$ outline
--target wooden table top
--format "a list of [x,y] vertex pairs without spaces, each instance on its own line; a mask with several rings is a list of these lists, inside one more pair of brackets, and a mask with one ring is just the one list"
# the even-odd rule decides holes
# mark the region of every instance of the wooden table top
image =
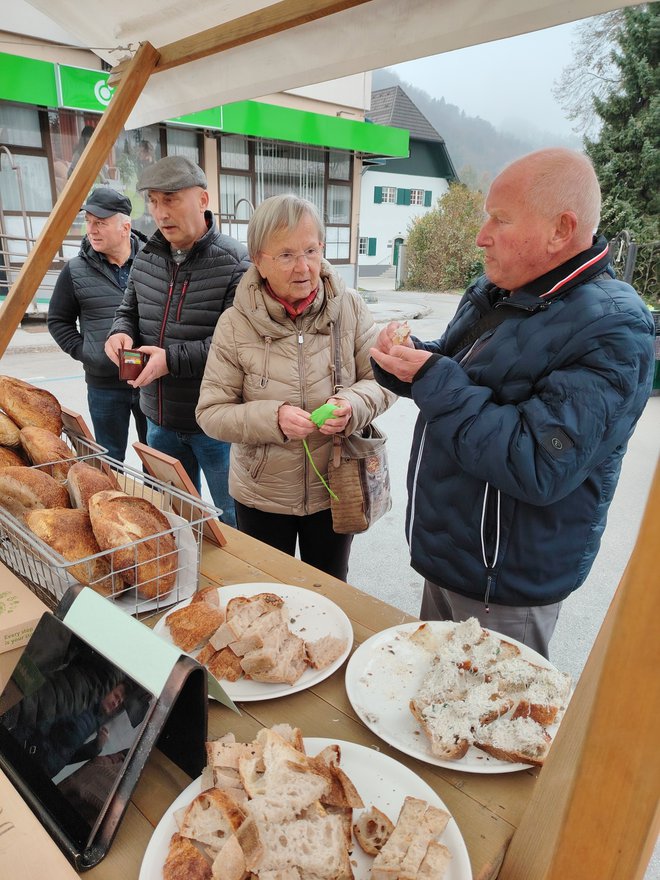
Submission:
[[[538,771],[533,769],[512,773],[483,775],[453,771],[416,760],[387,745],[362,724],[345,695],[344,668],[308,690],[274,700],[239,704],[240,716],[213,701],[209,708],[209,739],[233,731],[239,740],[250,741],[261,727],[286,721],[299,727],[304,735],[345,740],[376,748],[412,769],[437,792],[455,819],[464,838],[471,861],[474,880],[496,878],[507,847],[532,792]],[[202,586],[268,581],[292,584],[323,594],[341,607],[351,620],[355,636],[355,647],[380,630],[415,619],[392,606],[237,531],[222,526],[228,543],[222,548],[205,543],[202,561]],[[154,827],[181,790],[189,784],[190,778],[157,750],[149,760],[112,847],[103,862],[83,875],[91,880],[137,880],[142,858]]]

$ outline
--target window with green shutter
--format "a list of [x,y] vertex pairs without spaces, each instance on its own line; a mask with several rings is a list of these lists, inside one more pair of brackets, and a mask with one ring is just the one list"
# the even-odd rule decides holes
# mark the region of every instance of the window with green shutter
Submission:
[[383,199],[382,194],[382,186],[374,186],[374,203],[382,203]]

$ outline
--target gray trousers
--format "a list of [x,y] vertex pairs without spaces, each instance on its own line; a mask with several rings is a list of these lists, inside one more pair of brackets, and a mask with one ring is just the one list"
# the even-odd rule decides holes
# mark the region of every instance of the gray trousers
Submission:
[[562,603],[539,606],[510,606],[490,604],[487,611],[483,600],[473,600],[439,586],[425,579],[420,614],[421,620],[449,620],[457,622],[475,616],[482,626],[521,642],[545,657],[549,657],[548,645],[555,629]]

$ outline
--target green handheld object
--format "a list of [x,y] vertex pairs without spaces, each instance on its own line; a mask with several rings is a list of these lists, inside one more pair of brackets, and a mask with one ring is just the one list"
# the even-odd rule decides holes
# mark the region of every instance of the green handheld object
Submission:
[[328,419],[333,417],[334,413],[339,407],[334,404],[329,403],[325,403],[313,411],[310,416],[311,419],[317,427],[321,427],[325,422]]

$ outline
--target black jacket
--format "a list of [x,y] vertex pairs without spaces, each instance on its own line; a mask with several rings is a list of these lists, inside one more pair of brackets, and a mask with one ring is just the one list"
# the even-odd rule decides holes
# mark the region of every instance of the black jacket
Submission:
[[118,309],[109,334],[126,333],[132,338],[134,346],[151,345],[165,348],[169,373],[141,389],[141,408],[148,418],[167,429],[188,433],[202,433],[195,419],[195,410],[212,336],[220,314],[232,304],[236,287],[242,275],[250,264],[246,248],[237,241],[218,232],[211,212],[206,212],[208,231],[194,244],[183,263],[178,264],[173,261],[169,244],[160,231],[156,232],[135,259],[124,298]]
[[[110,266],[93,248],[85,235],[78,255],[69,260],[60,273],[51,296],[48,311],[48,329],[60,348],[75,359],[82,362],[87,384],[96,387],[126,388],[126,383],[119,380],[117,368],[104,352],[104,345],[117,308],[121,302],[124,292]],[[131,235],[131,261],[147,239],[141,232],[133,231]]]

